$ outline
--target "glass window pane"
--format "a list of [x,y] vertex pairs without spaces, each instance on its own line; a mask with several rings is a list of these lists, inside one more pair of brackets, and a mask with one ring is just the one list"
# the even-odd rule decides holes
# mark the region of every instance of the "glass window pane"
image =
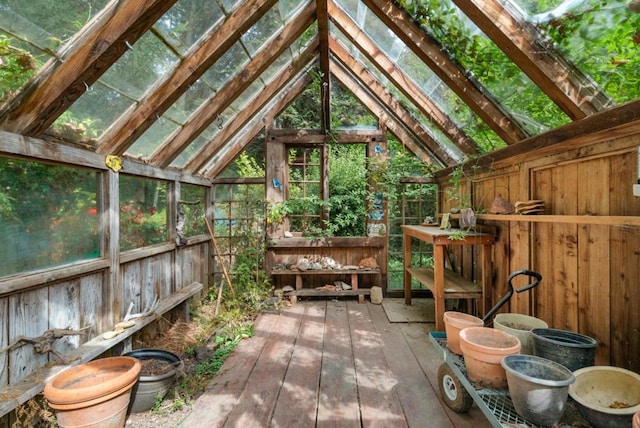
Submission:
[[38,163],[0,157],[0,234],[3,238],[3,243],[0,247],[0,276],[63,264],[74,261],[99,257],[99,218],[100,208],[97,204],[98,173],[84,169],[47,165]]
[[261,48],[274,34],[278,30],[283,26],[283,22],[281,18],[276,5],[263,15],[248,31],[243,34],[241,39],[252,57]]
[[120,209],[120,247],[121,251],[133,249],[168,241],[167,224],[167,183],[159,180],[136,177],[120,174],[119,179]]
[[[181,216],[184,222],[184,226],[182,234],[186,237],[190,236],[194,236],[208,233],[204,219],[206,207],[206,196],[208,188],[201,186],[182,183],[181,186],[181,192],[179,208],[179,216]],[[179,220],[178,226],[181,224]]]

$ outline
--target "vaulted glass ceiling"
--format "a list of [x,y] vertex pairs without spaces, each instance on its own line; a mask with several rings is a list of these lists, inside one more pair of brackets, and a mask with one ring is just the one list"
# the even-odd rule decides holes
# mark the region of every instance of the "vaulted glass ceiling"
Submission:
[[[134,1],[80,0],[38,1],[0,0],[0,128],[33,136],[82,143],[100,153],[124,154],[158,166],[183,169],[189,173],[213,174],[224,169],[215,162],[228,162],[267,127],[264,118],[274,119],[291,103],[290,96],[303,94],[310,83],[330,73],[332,85],[354,94],[354,99],[373,113],[359,126],[370,127],[373,118],[389,122],[388,130],[443,167],[505,146],[639,97],[640,66],[640,0],[398,0],[397,4],[382,0],[234,0],[150,0],[141,4]],[[337,117],[333,124],[348,124]],[[51,95],[53,85],[60,95]]]

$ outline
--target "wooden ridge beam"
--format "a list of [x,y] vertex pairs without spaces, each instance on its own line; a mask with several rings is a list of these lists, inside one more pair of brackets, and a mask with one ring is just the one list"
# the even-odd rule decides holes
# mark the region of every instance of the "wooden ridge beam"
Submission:
[[329,31],[328,0],[316,0],[317,6],[317,15],[319,46],[319,64],[322,75],[320,92],[321,114],[320,123],[322,132],[327,134],[330,130],[331,122],[331,83],[329,67],[329,49],[328,45]]
[[[183,127],[178,129],[156,148],[149,158],[151,163],[163,167],[169,166],[205,129],[211,125],[218,116],[276,60],[278,56],[298,38],[312,22],[314,18],[312,4],[306,8],[274,37],[233,79],[199,106],[189,118]],[[311,46],[307,48],[305,52],[309,50],[316,50],[315,42],[311,41]]]
[[550,43],[544,41],[535,27],[527,21],[520,11],[513,7],[509,7],[496,0],[452,0],[535,84],[573,120],[582,118],[613,106],[613,100],[601,90],[595,81],[583,73],[555,50]]
[[0,114],[0,129],[28,136],[39,137],[62,114],[114,63],[174,4],[177,0],[148,0],[146,1],[126,1],[112,2],[61,49],[61,56],[48,61],[34,79],[14,98],[9,102]]
[[[461,129],[455,123],[438,105],[434,102],[381,50],[377,46],[373,40],[363,31],[358,26],[344,11],[332,4],[330,11],[332,21],[359,50],[406,96],[410,99],[417,108],[437,127],[454,142],[463,153],[470,155],[479,153],[479,149],[473,140]],[[337,55],[337,50],[341,50],[340,56],[344,64],[345,55],[349,55],[339,42],[332,38],[329,43],[330,49]],[[348,68],[352,68],[352,64],[346,64]]]
[[211,159],[212,168],[204,172],[205,176],[211,178],[217,176],[255,137],[266,125],[272,123],[273,119],[292,102],[300,95],[313,80],[309,73],[305,73],[298,78],[283,92],[276,96],[272,106],[266,117],[262,120],[254,118],[252,125],[246,128],[244,134],[235,139],[233,143],[225,146],[228,149],[216,153]]
[[162,114],[199,78],[240,38],[242,34],[258,20],[262,14],[275,4],[276,0],[247,0],[218,26],[211,29],[207,40],[190,53],[160,84],[155,86],[153,91],[149,93],[131,111],[117,119],[99,139],[96,151],[102,153],[123,154],[157,119]]
[[[420,126],[404,108],[397,103],[393,105],[386,105],[381,101],[375,98],[363,88],[361,83],[348,73],[343,66],[333,60],[330,67],[334,77],[357,97],[363,104],[366,107],[383,122],[387,125],[389,131],[399,139],[402,143],[407,148],[422,161],[428,164],[447,165],[451,165],[445,163],[434,154],[426,150],[411,133],[407,131],[406,127],[413,127],[416,132],[421,134],[425,141],[431,138],[425,130],[420,131]],[[404,121],[410,122],[410,125],[405,125]],[[401,117],[399,118],[395,117],[390,112]],[[432,141],[433,144],[438,144]]]
[[222,149],[225,143],[241,130],[254,115],[260,111],[270,100],[274,96],[286,85],[288,81],[298,74],[314,60],[317,53],[317,44],[313,43],[304,51],[287,67],[281,71],[279,75],[272,80],[252,101],[248,103],[246,108],[241,111],[222,131],[216,134],[212,140],[190,157],[184,167],[184,171],[199,171],[206,166],[218,151]]
[[469,78],[461,67],[445,52],[441,48],[440,44],[429,36],[413,22],[409,16],[392,2],[385,0],[362,0],[380,20],[381,20],[431,69],[499,136],[508,144],[513,144],[528,137],[526,131],[505,112],[499,104],[490,96],[490,92],[478,82]]
[[405,109],[391,93],[387,91],[383,84],[363,66],[360,62],[347,52],[341,44],[334,39],[331,39],[331,48],[337,60],[344,64],[362,84],[366,87],[387,107],[393,109],[394,114],[404,123],[407,128],[415,130],[416,135],[420,135],[424,143],[427,147],[438,159],[444,165],[449,165],[457,163],[446,150],[429,134],[422,130],[423,126]]

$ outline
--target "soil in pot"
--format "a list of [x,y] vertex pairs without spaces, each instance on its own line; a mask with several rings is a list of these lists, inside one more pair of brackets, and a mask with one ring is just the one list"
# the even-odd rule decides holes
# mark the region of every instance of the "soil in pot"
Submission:
[[168,351],[157,349],[140,349],[125,354],[125,355],[139,359],[141,363],[140,377],[132,392],[131,404],[128,410],[132,413],[137,413],[149,410],[153,407],[157,400],[164,397],[173,383],[177,374],[182,367],[182,361],[178,356]]

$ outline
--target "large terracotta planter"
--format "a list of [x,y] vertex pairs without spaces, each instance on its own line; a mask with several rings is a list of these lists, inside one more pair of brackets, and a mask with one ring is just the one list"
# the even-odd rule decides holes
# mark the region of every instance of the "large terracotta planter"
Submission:
[[469,327],[460,331],[460,343],[469,379],[483,387],[489,388],[506,389],[508,385],[505,370],[500,363],[505,356],[519,353],[521,346],[519,339],[503,331],[485,327]]
[[47,383],[44,389],[44,394],[51,408],[55,410],[59,426],[63,428],[121,428],[125,425],[127,408],[129,404],[131,390],[137,381],[141,366],[136,358],[120,356],[95,360],[66,370],[60,373]]

